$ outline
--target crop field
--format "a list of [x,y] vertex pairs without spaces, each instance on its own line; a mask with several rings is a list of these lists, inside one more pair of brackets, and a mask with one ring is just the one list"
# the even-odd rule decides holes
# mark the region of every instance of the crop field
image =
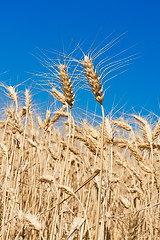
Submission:
[[[126,118],[122,117],[116,118],[106,112],[103,105],[106,93],[102,86],[108,74],[128,64],[129,59],[127,58],[108,64],[103,60],[96,65],[94,60],[106,51],[109,45],[94,53],[86,53],[80,61],[70,57],[56,63],[48,60],[44,63],[50,72],[40,76],[46,78],[54,101],[59,102],[60,108],[53,112],[50,108],[46,108],[44,117],[37,114],[32,102],[32,96],[31,91],[27,89],[22,94],[24,98],[22,102],[17,87],[2,85],[5,92],[12,102],[6,109],[0,121],[0,239],[5,240],[77,240],[130,240],[134,239],[145,240],[160,239],[160,141],[159,137],[160,131],[160,118],[149,118],[136,114],[132,114]],[[75,84],[83,81],[93,94],[91,101],[100,105],[102,111],[97,124],[93,124],[84,118],[78,121],[74,118]],[[74,71],[70,73],[70,65],[74,62]]]

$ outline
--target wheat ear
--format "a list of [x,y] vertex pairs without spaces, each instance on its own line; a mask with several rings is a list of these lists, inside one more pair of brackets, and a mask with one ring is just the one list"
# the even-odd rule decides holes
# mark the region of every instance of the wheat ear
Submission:
[[67,72],[65,64],[60,64],[58,68],[59,70],[59,72],[61,83],[63,87],[62,89],[65,97],[65,101],[67,102],[70,107],[72,107],[72,106],[74,103],[74,97],[72,87],[71,80],[69,78],[68,72]]
[[111,122],[113,123],[112,124],[117,126],[127,131],[132,131],[132,127],[128,124],[123,121],[124,120],[119,121],[115,120]]
[[87,78],[92,91],[95,96],[96,101],[100,103],[101,105],[102,103],[104,98],[104,94],[102,94],[103,89],[102,89],[100,77],[99,79],[98,74],[95,70],[93,64],[92,59],[89,58],[89,56],[85,56],[84,59],[81,64],[82,64],[85,70],[85,73]]
[[64,95],[55,88],[53,86],[52,91],[53,95],[63,104],[65,105],[66,103]]
[[135,115],[133,115],[136,120],[141,123],[142,131],[143,136],[145,141],[149,143],[151,146],[153,143],[152,130],[150,126],[146,120],[139,116]]
[[31,106],[31,96],[29,90],[26,89],[25,94],[25,103],[26,107],[26,111],[29,115],[29,113]]
[[153,138],[154,140],[157,139],[160,133],[160,119],[159,119],[157,124],[155,128],[154,129],[153,134]]
[[14,87],[11,86],[7,88],[8,91],[11,98],[16,105],[16,111],[17,113],[18,103],[18,97]]
[[[139,116],[135,115],[134,116],[134,117],[137,121],[141,123],[142,131],[143,136],[145,141],[149,143],[151,151],[151,155],[152,167],[152,171],[154,170],[154,166],[153,151],[153,137],[152,130],[149,124],[146,120]],[[152,190],[153,192],[154,178],[154,174],[152,174]]]

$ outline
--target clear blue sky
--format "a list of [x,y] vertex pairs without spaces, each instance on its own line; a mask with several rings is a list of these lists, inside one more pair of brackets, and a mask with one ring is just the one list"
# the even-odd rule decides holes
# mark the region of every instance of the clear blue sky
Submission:
[[[24,81],[31,76],[27,72],[45,71],[35,57],[31,56],[39,54],[37,48],[49,50],[54,49],[59,50],[59,46],[64,44],[66,50],[73,38],[75,42],[81,43],[85,40],[84,47],[85,51],[91,44],[99,31],[98,37],[94,46],[99,43],[113,31],[113,38],[127,31],[125,37],[113,50],[113,54],[134,45],[136,45],[126,53],[126,56],[131,54],[138,53],[140,58],[134,60],[131,66],[127,67],[128,71],[105,84],[105,88],[110,87],[106,92],[104,103],[106,111],[110,111],[114,101],[114,105],[118,104],[117,110],[125,104],[124,111],[131,111],[133,107],[136,112],[140,112],[142,108],[151,111],[160,116],[160,20],[160,1],[156,0],[149,1],[127,0],[104,0],[94,1],[96,0],[66,1],[62,0],[60,1],[48,0],[42,1],[33,0],[9,1],[1,1],[0,8],[0,73],[7,71],[7,73],[0,76],[1,80],[9,84],[15,85]],[[93,96],[87,92],[80,91],[76,96],[76,103],[75,108],[88,106],[89,111],[94,111],[95,103]],[[39,94],[34,96],[47,102],[43,94]],[[31,80],[26,83],[31,86]],[[33,80],[38,80],[32,76]]]

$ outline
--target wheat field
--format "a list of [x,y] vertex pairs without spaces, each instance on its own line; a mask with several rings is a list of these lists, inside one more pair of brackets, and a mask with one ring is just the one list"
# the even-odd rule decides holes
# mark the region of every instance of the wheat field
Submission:
[[[105,78],[109,73],[127,63],[128,59],[114,63],[110,66],[106,65],[105,70],[98,71],[94,64],[94,59],[102,53],[98,52],[94,55],[84,55],[84,59],[75,61],[78,66],[71,75],[68,70],[69,66],[66,62],[55,64],[53,70],[56,69],[54,76],[58,83],[54,84],[49,81],[50,91],[54,100],[58,101],[61,106],[56,112],[46,109],[45,118],[37,115],[32,102],[32,96],[27,88],[24,93],[25,103],[19,99],[19,94],[15,87],[5,86],[6,91],[12,102],[6,109],[0,121],[0,239],[5,240],[19,239],[32,240],[67,240],[71,239],[100,240],[110,240],[135,239],[146,240],[160,239],[160,218],[159,214],[160,198],[160,119],[152,121],[140,115],[132,114],[127,118],[114,118],[110,115],[106,115],[103,105],[105,94],[102,84]],[[77,122],[73,116],[75,97],[74,82],[82,80],[84,78],[95,98],[95,103],[100,104],[102,112],[99,123],[94,125],[84,118]],[[50,73],[45,77],[50,78]]]

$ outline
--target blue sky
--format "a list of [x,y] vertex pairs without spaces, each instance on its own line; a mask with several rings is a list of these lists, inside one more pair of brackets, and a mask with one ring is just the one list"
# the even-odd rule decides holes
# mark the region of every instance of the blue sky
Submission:
[[[38,82],[37,78],[28,73],[29,72],[46,71],[39,62],[33,55],[38,56],[40,53],[37,48],[48,50],[54,49],[59,50],[66,49],[71,45],[72,50],[75,46],[72,40],[80,44],[84,51],[88,49],[96,37],[94,48],[106,37],[112,33],[110,40],[126,32],[125,37],[111,50],[109,54],[115,54],[132,46],[134,46],[125,53],[125,57],[134,54],[138,54],[138,58],[132,61],[132,64],[126,68],[127,72],[118,76],[105,84],[104,88],[110,88],[106,91],[104,105],[106,113],[110,112],[113,106],[118,105],[113,112],[116,112],[119,108],[121,112],[133,113],[135,111],[139,114],[142,110],[147,114],[151,111],[160,116],[160,63],[159,59],[160,55],[160,3],[158,0],[148,1],[109,0],[101,1],[88,0],[75,1],[67,0],[55,1],[51,0],[39,1],[32,0],[24,1],[9,1],[1,1],[0,8],[0,80],[9,84],[16,85],[26,80],[31,76],[34,81]],[[93,112],[96,105],[94,98],[90,93],[83,91],[79,91],[76,95],[76,100],[75,109],[83,108]],[[52,98],[38,90],[39,94],[35,94],[35,88],[33,91],[35,103],[51,103]],[[31,87],[32,81],[28,80],[25,84]],[[54,53],[52,58],[56,59]],[[52,57],[52,53],[48,56]]]

